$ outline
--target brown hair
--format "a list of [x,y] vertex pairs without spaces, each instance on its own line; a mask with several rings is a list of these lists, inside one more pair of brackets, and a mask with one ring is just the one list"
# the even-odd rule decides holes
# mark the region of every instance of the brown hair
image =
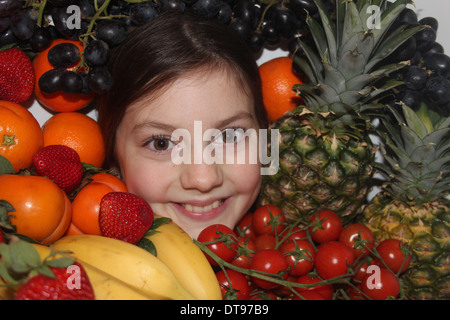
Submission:
[[218,68],[226,69],[241,83],[242,87],[254,100],[254,109],[259,125],[263,128],[267,127],[267,116],[262,102],[261,83],[257,64],[253,54],[244,42],[231,30],[226,26],[215,20],[204,20],[187,13],[166,12],[162,14],[150,22],[131,31],[127,39],[112,51],[109,61],[109,69],[114,79],[112,88],[108,93],[99,98],[98,119],[105,141],[106,154],[105,167],[117,166],[114,150],[116,131],[124,115],[126,108],[132,103],[140,98],[156,92],[168,85],[187,72],[207,68],[211,69]]

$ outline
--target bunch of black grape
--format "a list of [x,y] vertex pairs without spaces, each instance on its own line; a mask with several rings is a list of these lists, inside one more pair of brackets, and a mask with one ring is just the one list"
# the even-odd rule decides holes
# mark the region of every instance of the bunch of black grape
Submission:
[[[54,39],[82,40],[83,44],[83,53],[75,45],[68,43],[58,45],[52,48],[48,54],[49,62],[56,68],[43,75],[39,81],[40,90],[47,94],[59,91],[74,93],[88,94],[92,92],[101,93],[107,92],[112,84],[112,78],[106,67],[110,48],[118,45],[127,38],[128,31],[126,22],[121,19],[126,15],[114,15],[109,12],[115,10],[110,0],[49,0],[38,5],[28,6],[20,0],[0,0],[0,47],[17,45],[32,56],[48,48]],[[69,67],[75,67],[78,72],[66,70]]]
[[[87,93],[93,91],[100,93],[108,91],[112,80],[105,66],[111,49],[120,45],[126,38],[130,29],[150,21],[163,12],[174,10],[184,12],[190,12],[207,19],[215,19],[230,27],[230,30],[238,33],[255,53],[256,59],[265,47],[275,48],[281,46],[294,53],[298,48],[297,38],[308,34],[306,19],[307,14],[317,18],[318,10],[313,0],[150,0],[146,1],[124,0],[0,0],[0,47],[16,44],[32,55],[47,49],[53,39],[60,38],[82,41],[84,48],[77,68],[79,75],[64,74],[62,84],[57,86],[62,75],[55,71],[41,80],[43,92],[58,89],[69,92]],[[51,55],[72,55],[75,50],[73,46],[62,46]],[[335,0],[323,0],[332,12]],[[65,68],[56,62],[55,69]]]
[[408,8],[404,10],[395,23],[398,25],[405,24],[409,26],[422,25],[426,27],[402,45],[393,53],[392,58],[395,61],[405,61],[409,60],[410,64],[404,68],[397,74],[397,78],[405,83],[395,93],[395,101],[401,101],[412,108],[417,110],[424,103],[431,107],[444,116],[450,115],[450,57],[444,53],[444,48],[436,40],[437,33],[439,25],[437,20],[432,17],[425,17],[419,20],[416,13],[411,9]]
[[[307,13],[315,18],[318,14],[318,10],[313,0],[293,0],[285,1],[281,0],[277,1],[265,0],[258,1],[246,0],[194,0],[193,4],[187,4],[186,9],[204,17],[217,19],[223,23],[228,25],[244,39],[255,53],[260,53],[264,47],[274,48],[288,44],[285,48],[292,52],[297,48],[297,44],[296,37],[306,34],[308,28],[306,24]],[[329,8],[331,12],[334,7],[334,0],[325,0],[324,2]],[[167,1],[178,1],[176,0],[164,0]],[[188,3],[189,0],[184,0]]]

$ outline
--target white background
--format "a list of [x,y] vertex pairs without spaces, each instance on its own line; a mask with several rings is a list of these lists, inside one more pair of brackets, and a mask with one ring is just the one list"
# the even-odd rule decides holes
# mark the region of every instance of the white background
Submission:
[[[415,10],[417,13],[419,19],[429,16],[436,18],[439,23],[439,27],[437,36],[437,40],[445,49],[446,54],[450,54],[450,0],[414,0],[415,6]],[[43,107],[36,101],[32,99],[25,104],[36,118],[41,125],[53,114]],[[275,50],[265,50],[258,60],[259,64],[276,57],[282,56],[286,56],[288,53],[280,49]],[[86,111],[87,114],[95,119],[96,115],[95,111]],[[85,111],[83,109],[79,112]]]

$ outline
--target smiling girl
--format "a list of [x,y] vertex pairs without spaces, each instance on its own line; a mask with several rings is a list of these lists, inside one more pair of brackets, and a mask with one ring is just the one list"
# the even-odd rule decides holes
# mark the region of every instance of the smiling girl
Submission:
[[[129,191],[142,197],[149,203],[156,214],[170,218],[194,238],[208,225],[220,223],[232,228],[252,206],[259,192],[261,180],[260,163],[247,161],[243,164],[233,161],[196,161],[175,163],[172,156],[175,150],[192,151],[193,158],[196,150],[213,146],[215,156],[232,151],[237,158],[241,152],[253,152],[249,142],[250,138],[242,133],[252,129],[258,129],[267,127],[266,113],[262,103],[259,73],[254,56],[238,36],[225,26],[214,20],[203,20],[186,13],[182,14],[172,12],[161,15],[147,24],[132,31],[125,42],[115,49],[110,60],[110,69],[114,79],[113,89],[100,99],[98,121],[103,130],[107,153],[106,166],[118,169]],[[198,140],[176,139],[172,133],[181,129],[193,136],[198,135],[199,122],[203,134],[208,131],[217,133],[198,144]]]

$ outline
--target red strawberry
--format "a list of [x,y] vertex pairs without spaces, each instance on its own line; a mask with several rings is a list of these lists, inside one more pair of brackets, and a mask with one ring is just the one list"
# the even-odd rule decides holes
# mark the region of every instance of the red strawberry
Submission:
[[0,52],[0,100],[4,100],[14,102],[19,104],[27,100],[31,95],[34,89],[35,75],[30,58],[21,50],[17,48],[11,48],[4,51]]
[[139,196],[126,192],[112,192],[103,196],[100,204],[99,219],[100,230],[104,236],[117,239],[131,243],[135,243],[141,239],[151,226],[153,222],[153,212],[149,204]]
[[50,145],[45,147],[44,147],[34,154],[32,161],[32,165],[39,176],[45,176],[53,181],[63,190],[68,194],[75,190],[80,184],[83,176],[83,168],[78,153],[73,149],[64,145]]
[[36,275],[31,278],[23,285],[18,290],[15,297],[16,300],[94,300],[95,297],[93,289],[89,279],[83,267],[79,263],[75,262],[72,266],[62,268],[50,267],[55,276],[54,278],[41,274]]

